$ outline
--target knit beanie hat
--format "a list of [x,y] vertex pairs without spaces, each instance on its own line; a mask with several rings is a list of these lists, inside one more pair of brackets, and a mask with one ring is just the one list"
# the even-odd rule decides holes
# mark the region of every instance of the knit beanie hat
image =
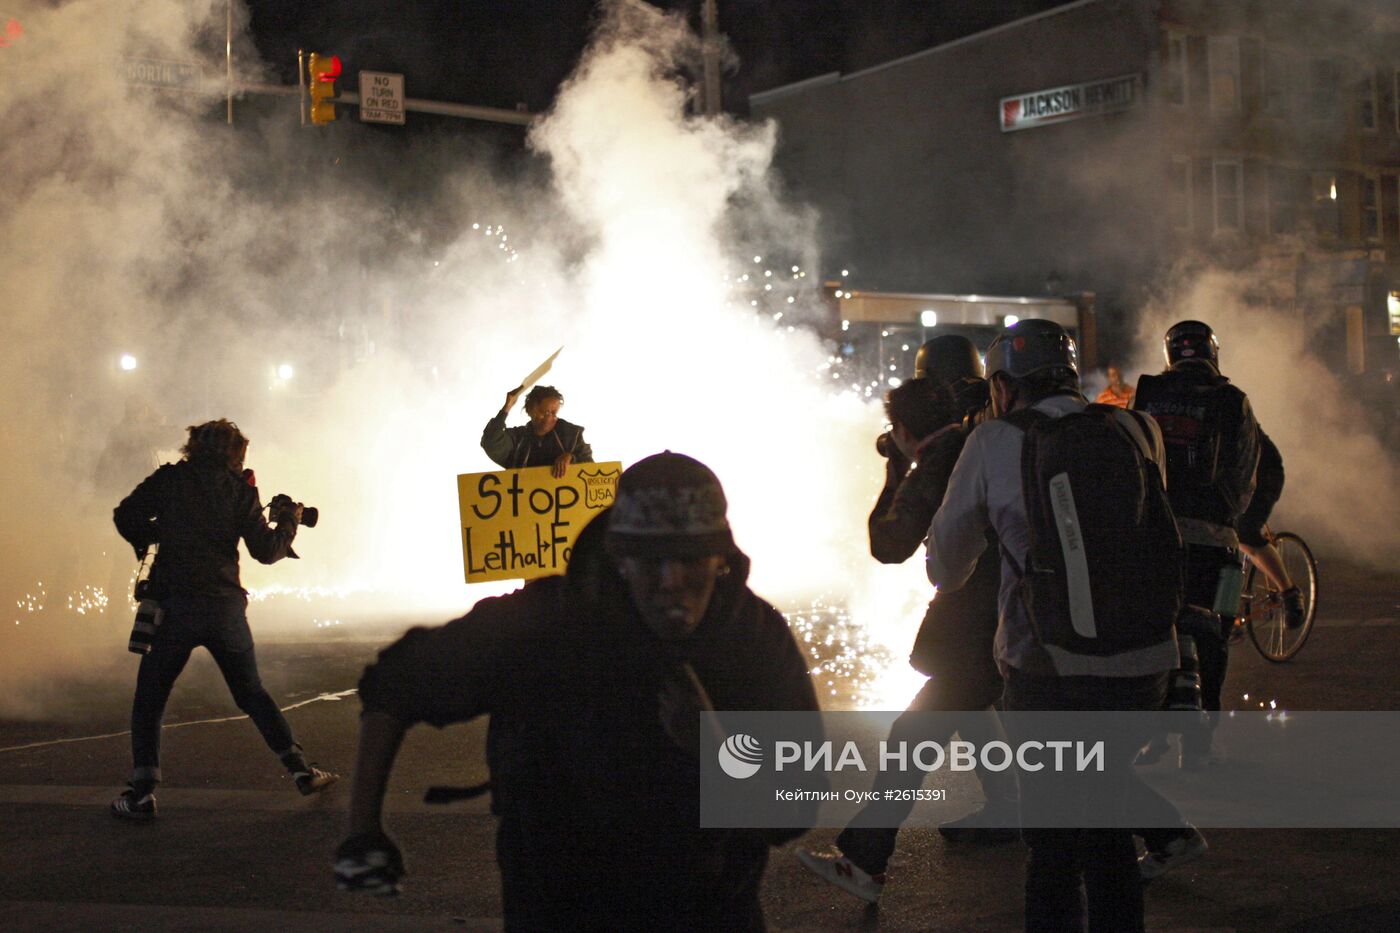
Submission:
[[691,457],[667,451],[642,459],[623,472],[618,482],[615,502],[610,511],[605,545],[613,555],[686,559],[727,553],[735,547],[726,515],[727,503],[719,480],[709,468]]

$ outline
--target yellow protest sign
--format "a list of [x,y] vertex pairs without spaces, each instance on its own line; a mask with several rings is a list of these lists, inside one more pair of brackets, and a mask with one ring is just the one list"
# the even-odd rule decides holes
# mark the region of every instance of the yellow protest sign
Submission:
[[528,579],[564,572],[576,536],[595,515],[612,504],[622,467],[620,462],[572,465],[561,479],[552,478],[550,466],[458,475],[465,580],[469,583],[508,579]]

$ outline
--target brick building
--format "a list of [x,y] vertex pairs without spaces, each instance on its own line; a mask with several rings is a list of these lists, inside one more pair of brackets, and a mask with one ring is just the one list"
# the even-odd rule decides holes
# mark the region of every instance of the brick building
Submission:
[[1101,332],[1108,343],[1128,337],[1133,312],[1175,274],[1208,264],[1249,275],[1251,297],[1314,317],[1318,348],[1339,367],[1368,372],[1395,367],[1400,329],[1400,11],[1371,0],[1081,0],[854,74],[829,74],[751,96],[752,113],[780,124],[779,166],[796,194],[821,208],[828,254],[849,272],[846,289],[1027,295],[1097,294]]

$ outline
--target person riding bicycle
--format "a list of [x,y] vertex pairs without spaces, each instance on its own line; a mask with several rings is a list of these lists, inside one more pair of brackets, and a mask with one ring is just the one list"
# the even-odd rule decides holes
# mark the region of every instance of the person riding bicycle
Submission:
[[1281,454],[1270,438],[1260,428],[1259,433],[1260,451],[1255,490],[1248,506],[1235,525],[1241,548],[1279,591],[1286,626],[1290,629],[1299,629],[1305,623],[1305,610],[1300,589],[1292,580],[1279,552],[1267,533],[1265,524],[1281,494],[1285,477]]
[[1193,636],[1198,651],[1203,704],[1211,727],[1183,736],[1182,765],[1191,769],[1209,764],[1213,730],[1220,716],[1222,690],[1228,664],[1228,632],[1233,628],[1236,603],[1239,568],[1237,524],[1253,497],[1260,454],[1260,431],[1247,396],[1219,372],[1219,342],[1208,324],[1188,319],[1172,326],[1163,337],[1167,371],[1141,377],[1132,408],[1152,415],[1160,425],[1166,444],[1167,492],[1187,550],[1185,604],[1219,612],[1221,624],[1204,624],[1199,620],[1216,618],[1210,614],[1189,614],[1178,627],[1182,633]]

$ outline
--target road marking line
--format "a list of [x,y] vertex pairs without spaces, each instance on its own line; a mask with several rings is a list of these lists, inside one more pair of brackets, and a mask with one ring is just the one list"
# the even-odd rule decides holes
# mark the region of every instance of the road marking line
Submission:
[[[0,753],[127,736],[131,735],[129,730],[96,735],[47,740],[0,748]],[[355,687],[347,690],[331,693],[322,693],[314,697],[280,708],[283,713],[317,702],[328,701],[338,701],[357,692]],[[168,729],[209,724],[216,724],[248,719],[246,714],[172,723],[165,723],[162,728]]]

